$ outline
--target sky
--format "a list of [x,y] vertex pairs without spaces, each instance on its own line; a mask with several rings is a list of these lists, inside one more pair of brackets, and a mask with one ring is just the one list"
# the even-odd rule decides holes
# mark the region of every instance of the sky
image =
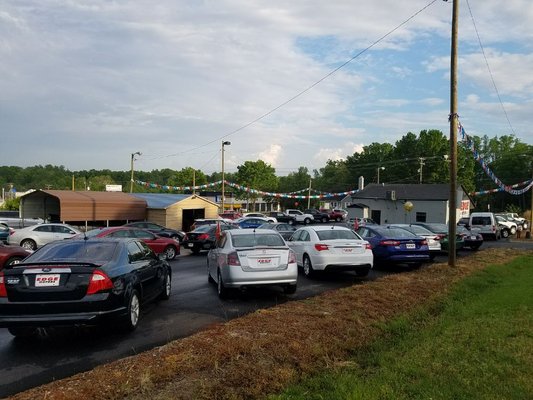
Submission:
[[[181,0],[0,0],[0,165],[29,166],[51,164],[73,170],[98,170],[129,171],[132,153],[136,170],[196,168],[208,174],[221,170],[222,141],[232,142],[224,147],[224,171],[233,172],[246,161],[264,160],[283,176],[305,166],[311,171],[325,167],[327,160],[341,160],[375,142],[393,144],[409,132],[436,128],[449,136],[451,19],[453,2],[440,0],[336,0],[328,2],[321,0],[264,1],[246,0],[189,1]],[[458,114],[467,134],[490,137],[513,134],[524,143],[533,144],[533,8],[532,0],[461,0],[459,13],[458,82]]]

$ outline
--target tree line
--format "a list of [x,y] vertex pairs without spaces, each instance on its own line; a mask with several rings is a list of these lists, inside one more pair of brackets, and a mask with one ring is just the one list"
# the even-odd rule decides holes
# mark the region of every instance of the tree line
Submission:
[[[384,184],[449,183],[449,138],[438,130],[423,130],[417,135],[410,131],[394,144],[388,143],[372,143],[342,160],[328,160],[324,167],[310,171],[307,167],[303,166],[285,176],[278,176],[274,167],[261,160],[247,161],[237,167],[237,173],[225,172],[225,179],[246,187],[268,192],[291,193],[307,188],[311,183],[312,193],[321,192],[337,193],[356,189],[360,177],[364,177],[365,185],[378,182]],[[70,171],[63,166],[40,165],[30,167],[0,166],[0,184],[6,193],[14,190],[21,191],[32,189],[88,190],[103,191],[108,184],[121,184],[124,191],[129,191],[131,171],[91,170]],[[472,137],[477,152],[490,162],[489,167],[507,186],[533,178],[533,146],[522,142],[512,134],[498,137]],[[135,171],[135,180],[175,187],[198,185],[219,181],[222,177],[221,172],[207,173],[187,167],[180,170],[160,169],[149,171]],[[458,182],[469,193],[497,188],[491,178],[487,176],[464,142],[458,144]],[[493,193],[473,198],[476,209],[500,211],[506,210],[521,211],[526,210],[531,201],[531,190],[524,195],[514,196],[504,192]],[[246,199],[253,203],[257,196],[231,187],[226,187],[226,193],[232,193],[237,199]],[[169,192],[161,188],[152,188],[135,184],[134,192]],[[294,199],[281,199],[282,206],[294,207]],[[318,206],[318,200],[314,200],[311,205]]]

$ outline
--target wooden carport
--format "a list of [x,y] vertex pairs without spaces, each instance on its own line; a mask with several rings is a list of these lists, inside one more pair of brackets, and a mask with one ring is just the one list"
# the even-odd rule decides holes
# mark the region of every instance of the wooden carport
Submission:
[[41,218],[48,221],[54,221],[88,226],[89,225],[102,226],[116,225],[131,221],[142,220],[146,219],[147,205],[145,200],[136,197],[122,192],[71,191],[66,190],[38,190],[21,197],[21,218]]

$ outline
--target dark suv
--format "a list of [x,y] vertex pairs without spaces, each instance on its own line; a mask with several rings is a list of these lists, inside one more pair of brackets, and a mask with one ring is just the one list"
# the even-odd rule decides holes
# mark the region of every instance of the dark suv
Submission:
[[304,213],[313,215],[314,220],[320,222],[324,223],[329,222],[329,217],[328,213],[320,211],[321,210],[315,209],[306,209],[305,211],[304,209]]

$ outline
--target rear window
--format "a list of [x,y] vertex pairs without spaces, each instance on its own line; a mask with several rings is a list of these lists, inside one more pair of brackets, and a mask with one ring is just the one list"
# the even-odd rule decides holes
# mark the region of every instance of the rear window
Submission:
[[317,235],[320,240],[327,240],[344,239],[348,239],[355,240],[359,239],[354,232],[350,230],[338,229],[330,229],[324,230],[316,231]]
[[25,262],[47,262],[62,261],[98,263],[104,261],[108,261],[112,258],[118,243],[112,242],[75,241],[64,241],[59,245],[45,246],[25,259]]
[[383,228],[381,229],[376,229],[380,234],[386,237],[399,238],[410,238],[417,237],[415,234],[401,228]]
[[232,236],[232,243],[234,247],[238,248],[243,247],[266,246],[286,246],[285,242],[281,236],[277,234],[248,234],[244,235],[238,235]]
[[472,217],[472,225],[491,225],[492,223],[491,218],[488,216],[480,216],[478,217]]

